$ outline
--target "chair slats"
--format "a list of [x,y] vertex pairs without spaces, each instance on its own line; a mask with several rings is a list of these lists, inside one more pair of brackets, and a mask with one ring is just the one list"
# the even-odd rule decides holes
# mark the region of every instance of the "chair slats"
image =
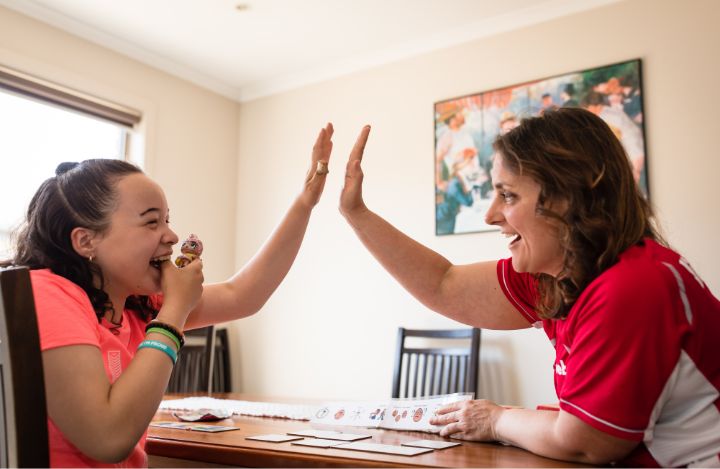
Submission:
[[415,391],[417,383],[418,369],[418,355],[415,353],[411,353],[410,356],[412,361],[416,362],[412,364],[413,377],[412,381],[413,385],[412,390],[408,396],[410,397],[414,397],[415,395]]
[[426,379],[428,375],[429,371],[428,364],[429,366],[429,359],[430,355],[425,355],[421,356],[423,359],[423,368],[422,377],[419,394],[421,395],[425,395],[426,393]]
[[406,360],[405,358],[404,364],[405,362],[405,381],[404,394],[406,397],[409,393],[410,367],[411,355],[409,354],[405,354]]
[[434,390],[436,386],[437,380],[437,355],[432,353],[429,357],[432,364],[429,371],[430,376],[428,380],[429,382],[428,389],[425,395],[432,395],[436,394]]
[[[475,328],[454,330],[410,330],[399,328],[393,379],[392,397],[421,397],[458,392],[476,392],[477,386],[480,339],[480,330]],[[416,337],[434,339],[470,339],[469,345],[464,347],[453,346],[449,347],[408,347],[405,343],[407,337]]]
[[440,353],[440,366],[438,374],[439,378],[438,394],[447,394],[446,390],[447,388],[445,384],[446,383],[445,376],[446,367],[445,366],[445,356]]
[[457,356],[454,355],[450,357],[451,365],[451,387],[454,389],[458,389],[458,375]]
[[[182,348],[167,387],[167,392],[172,393],[205,392],[209,391],[216,392],[230,392],[229,351],[227,333],[225,329],[214,329],[215,337],[213,360],[209,360],[208,353],[210,342],[210,338],[205,329],[190,331],[186,334],[186,345]],[[208,378],[208,370],[212,366],[212,375]]]

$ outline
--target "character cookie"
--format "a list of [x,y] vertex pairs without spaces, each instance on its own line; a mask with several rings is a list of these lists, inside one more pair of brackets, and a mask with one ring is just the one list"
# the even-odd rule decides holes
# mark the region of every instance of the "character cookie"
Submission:
[[175,263],[178,267],[183,267],[187,265],[202,254],[203,249],[203,245],[199,238],[194,234],[191,234],[183,243],[181,247],[181,254],[176,258]]

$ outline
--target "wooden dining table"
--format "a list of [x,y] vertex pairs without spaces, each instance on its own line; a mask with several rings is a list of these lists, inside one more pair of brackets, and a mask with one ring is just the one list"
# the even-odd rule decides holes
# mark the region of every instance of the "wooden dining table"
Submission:
[[[542,457],[518,448],[495,443],[485,443],[451,440],[432,433],[349,427],[334,427],[333,430],[372,436],[364,442],[394,445],[421,439],[459,441],[461,445],[414,456],[405,456],[347,450],[336,448],[319,448],[294,445],[290,442],[276,443],[248,440],[247,437],[268,434],[286,434],[290,432],[320,428],[306,421],[279,418],[255,417],[234,415],[230,418],[209,424],[238,427],[237,430],[213,433],[150,426],[146,444],[150,467],[220,467],[224,466],[243,467],[437,467],[442,468],[469,467],[589,467],[581,465]],[[293,403],[291,399],[266,398],[242,394],[231,393],[212,395],[219,398],[261,402]],[[159,410],[153,421],[177,421],[172,412]],[[167,396],[173,398],[186,396]]]

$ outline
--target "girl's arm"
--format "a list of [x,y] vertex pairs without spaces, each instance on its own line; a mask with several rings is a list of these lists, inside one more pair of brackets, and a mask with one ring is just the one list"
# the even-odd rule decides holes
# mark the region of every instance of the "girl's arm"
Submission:
[[258,252],[243,268],[227,281],[206,286],[200,302],[188,319],[185,329],[191,329],[241,318],[254,314],[263,306],[285,277],[293,263],[301,246],[312,211],[319,200],[325,185],[326,173],[317,169],[323,165],[326,169],[331,154],[333,127],[331,123],[320,131],[313,148],[310,166],[305,180],[304,189],[292,204],[278,226]]
[[[101,350],[95,345],[67,345],[43,351],[42,355],[48,415],[66,438],[85,455],[102,462],[115,463],[127,458],[147,428],[161,401],[173,367],[171,358],[161,350],[143,348],[137,351],[133,359],[115,382],[111,383],[106,372]],[[168,260],[161,265],[164,297],[164,303],[157,316],[158,320],[182,330],[187,315],[200,298],[202,287],[202,262],[196,260],[183,269],[176,269]],[[146,339],[162,342],[173,350],[177,347],[170,338],[158,333],[148,333]],[[67,324],[67,328],[80,327],[76,324]]]

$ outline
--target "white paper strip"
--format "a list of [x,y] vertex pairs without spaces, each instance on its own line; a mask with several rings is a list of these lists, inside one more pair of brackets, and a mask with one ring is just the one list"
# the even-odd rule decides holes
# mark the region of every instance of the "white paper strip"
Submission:
[[159,407],[162,410],[191,410],[195,411],[203,409],[216,409],[223,410],[238,415],[243,415],[265,417],[285,418],[295,420],[309,420],[317,412],[317,406],[284,404],[278,403],[258,402],[235,400],[219,399],[207,397],[188,397],[188,398],[173,400],[166,400],[161,403]]

